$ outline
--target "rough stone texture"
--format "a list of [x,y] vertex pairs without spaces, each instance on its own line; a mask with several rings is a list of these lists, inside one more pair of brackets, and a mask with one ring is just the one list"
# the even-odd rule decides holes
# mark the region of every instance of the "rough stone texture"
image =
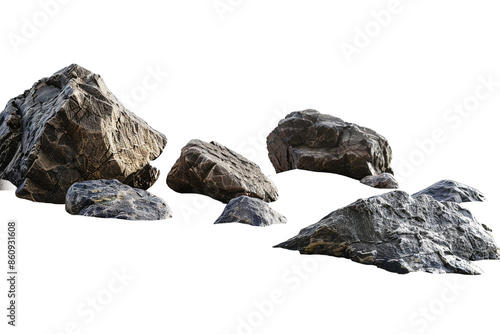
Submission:
[[450,180],[442,180],[421,191],[416,193],[411,196],[416,197],[424,194],[431,196],[435,199],[439,201],[446,201],[459,203],[463,202],[482,201],[480,202],[486,201],[485,196],[479,191],[471,187],[461,183]]
[[215,224],[228,223],[239,223],[248,224],[254,226],[269,226],[275,224],[286,224],[286,218],[274,210],[265,202],[259,199],[253,198],[246,196],[240,196],[240,197],[232,199],[227,205],[220,217],[216,220]]
[[367,176],[360,180],[360,182],[371,187],[377,188],[392,189],[396,189],[400,186],[399,185],[397,181],[393,175],[388,173],[384,173],[376,176]]
[[10,180],[17,188],[16,195],[21,198],[42,202],[64,203],[66,191],[73,183],[85,180],[114,178],[131,186],[147,189],[156,181],[159,172],[148,163],[160,155],[167,141],[164,135],[151,128],[148,124],[126,109],[108,89],[101,77],[77,65],[74,64],[59,71],[49,78],[44,78],[35,83],[33,87],[17,97],[10,100],[5,109],[0,115],[0,178]]
[[181,150],[181,155],[168,174],[167,181],[168,186],[175,191],[182,193],[197,193],[207,195],[217,200],[227,203],[232,199],[243,195],[261,199],[267,202],[275,201],[278,197],[278,192],[275,186],[261,171],[259,166],[237,153],[215,142],[208,143],[198,140],[192,140]]
[[482,272],[469,261],[485,259],[499,259],[499,253],[494,241],[483,225],[479,224],[468,210],[455,203],[437,201],[430,196],[424,195],[414,198],[401,191],[394,191],[385,194],[357,201],[330,214],[317,223],[301,230],[297,236],[276,246],[292,250],[298,250],[303,254],[322,254],[348,258],[359,263],[370,264],[392,272],[401,273],[420,271],[435,273],[451,273],[478,274]]
[[130,220],[157,220],[169,218],[172,216],[170,209],[162,199],[142,189],[133,188],[116,180],[92,180],[75,183],[68,190],[66,197],[66,211],[71,214],[93,217],[106,218],[114,218]]
[[345,122],[339,118],[330,115],[322,114],[315,110],[306,110],[292,113],[286,116],[270,134],[267,139],[267,146],[270,159],[277,173],[293,169],[301,169],[315,171],[336,173],[360,180],[366,176],[377,175],[384,173],[393,173],[390,164],[392,157],[392,151],[386,139],[373,130],[350,123]]

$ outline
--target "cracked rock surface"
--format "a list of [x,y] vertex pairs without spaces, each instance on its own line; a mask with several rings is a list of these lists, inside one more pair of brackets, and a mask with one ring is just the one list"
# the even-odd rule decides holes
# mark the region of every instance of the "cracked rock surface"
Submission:
[[161,154],[167,142],[166,136],[151,128],[147,123],[125,108],[109,90],[101,77],[73,63],[50,77],[41,79],[22,94],[10,100],[5,109],[0,115],[0,178],[9,180],[17,187],[16,196],[38,202],[64,203],[66,192],[73,183],[85,180],[113,178],[134,187],[148,189],[158,178],[159,172],[148,163]]
[[421,195],[428,195],[439,201],[447,201],[459,203],[463,202],[486,201],[485,196],[481,192],[474,188],[458,182],[450,180],[443,180],[434,184],[423,190],[412,195],[413,197],[417,197]]
[[399,185],[397,181],[393,175],[388,173],[384,173],[376,176],[367,176],[360,180],[360,182],[364,184],[374,188],[391,189],[396,189],[400,186]]
[[293,169],[301,169],[313,171],[336,173],[359,180],[367,176],[385,173],[393,173],[390,165],[392,157],[392,152],[387,140],[382,136],[370,129],[351,123],[345,122],[339,118],[326,114],[322,114],[315,110],[306,110],[289,113],[286,118],[280,121],[278,125],[267,137],[267,146],[270,159],[277,173]]
[[228,203],[220,217],[216,220],[215,224],[230,223],[240,223],[255,226],[269,226],[275,224],[286,224],[286,218],[274,210],[265,202],[259,199],[253,198],[246,196],[240,196],[240,197],[233,199]]
[[402,191],[394,191],[385,194],[357,201],[328,215],[317,223],[302,229],[298,235],[276,246],[287,249],[296,250],[303,254],[322,254],[348,258],[356,262],[373,265],[389,271],[402,274],[412,272],[480,274],[481,270],[470,261],[499,258],[498,249],[486,226],[479,224],[469,211],[452,202],[440,202],[429,196],[425,195],[414,198]]
[[158,220],[172,217],[171,211],[167,204],[160,198],[142,189],[133,188],[116,180],[92,180],[75,183],[68,190],[66,197],[66,211],[71,214],[91,217],[124,219],[129,220]]
[[216,142],[207,143],[200,140],[191,140],[181,151],[181,155],[168,174],[167,181],[168,186],[175,191],[182,193],[197,193],[206,195],[227,204],[231,199],[244,195],[261,199],[267,202],[275,201],[278,197],[278,192],[273,182],[262,173],[259,166],[239,154]]

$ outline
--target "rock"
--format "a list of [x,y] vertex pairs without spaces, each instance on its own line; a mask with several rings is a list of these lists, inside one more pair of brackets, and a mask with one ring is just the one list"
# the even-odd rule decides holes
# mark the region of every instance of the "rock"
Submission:
[[66,211],[71,214],[91,217],[108,218],[114,218],[130,220],[157,220],[169,218],[172,216],[170,209],[162,199],[142,189],[133,188],[116,180],[92,180],[74,183],[69,189],[66,196]]
[[392,151],[386,139],[373,130],[350,123],[345,122],[339,118],[330,115],[322,114],[315,110],[306,110],[291,113],[281,120],[276,128],[267,136],[267,146],[270,159],[277,173],[293,169],[301,169],[313,171],[336,173],[359,180],[367,176],[389,173],[393,174],[390,164],[392,157]]
[[175,191],[182,193],[197,193],[207,195],[217,200],[227,203],[232,199],[244,195],[261,199],[267,202],[275,201],[278,197],[278,192],[275,186],[261,171],[259,166],[237,153],[216,142],[207,143],[200,140],[192,140],[181,150],[181,155],[168,174],[167,181],[168,186]]
[[416,272],[478,274],[482,271],[469,261],[499,258],[498,249],[492,237],[482,225],[478,223],[469,211],[452,202],[440,202],[426,195],[414,198],[401,191],[393,191],[366,199],[361,199],[328,215],[317,223],[301,230],[298,235],[276,246],[287,249],[296,250],[303,254],[322,254],[348,258],[356,262],[373,265],[391,272],[400,273]]
[[61,70],[48,78],[44,78],[35,83],[32,88],[17,97],[10,100],[5,109],[0,115],[0,178],[9,180],[17,187],[16,196],[38,202],[64,203],[66,191],[73,183],[85,180],[114,178],[131,186],[147,189],[156,181],[159,172],[148,163],[160,155],[167,141],[164,135],[151,128],[147,123],[125,108],[109,90],[100,76],[74,64]]
[[246,196],[241,196],[231,200],[227,205],[220,217],[216,220],[215,224],[228,223],[239,223],[248,224],[254,226],[269,226],[275,224],[286,224],[286,218],[272,209],[267,203],[259,199],[253,198]]
[[434,184],[423,190],[412,195],[413,197],[417,197],[421,195],[428,195],[439,201],[446,201],[459,203],[464,202],[480,201],[482,202],[486,201],[485,196],[479,191],[471,187],[461,183],[450,180],[443,180]]
[[360,180],[360,182],[364,184],[374,188],[397,189],[399,186],[397,181],[393,175],[388,173],[384,173],[376,176],[367,176]]

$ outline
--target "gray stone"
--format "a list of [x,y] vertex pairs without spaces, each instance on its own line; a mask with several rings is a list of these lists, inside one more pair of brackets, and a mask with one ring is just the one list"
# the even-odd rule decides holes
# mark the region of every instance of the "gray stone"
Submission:
[[152,128],[144,121],[125,108],[109,90],[101,77],[77,65],[74,64],[61,70],[48,78],[44,78],[35,83],[32,88],[17,97],[10,100],[5,109],[0,115],[0,179],[7,179],[17,187],[16,196],[38,202],[64,203],[66,191],[73,183],[85,180],[114,178],[131,186],[146,189],[150,187],[158,178],[159,172],[148,163],[161,154],[167,142],[165,136]]
[[298,251],[303,254],[322,254],[348,258],[356,262],[373,265],[391,272],[402,273],[415,272],[478,274],[482,271],[469,261],[499,258],[498,249],[492,237],[484,226],[477,222],[470,212],[458,204],[450,202],[440,202],[426,195],[414,198],[401,191],[394,191],[385,194],[357,201],[328,215],[317,223],[301,230],[299,234],[287,241],[275,246]]
[[267,146],[270,159],[277,173],[294,169],[301,169],[313,171],[336,173],[359,180],[367,176],[389,173],[393,174],[391,167],[392,152],[388,142],[384,137],[372,130],[352,123],[345,122],[339,118],[330,115],[322,114],[315,110],[306,110],[292,113],[286,116],[270,134],[267,138]]
[[92,180],[75,183],[68,190],[66,197],[66,211],[71,214],[91,217],[108,218],[114,218],[130,220],[158,220],[172,217],[171,211],[167,204],[160,198],[142,189],[133,188],[116,180]]
[[367,176],[360,180],[360,182],[364,184],[374,188],[393,189],[397,189],[399,186],[397,181],[393,175],[388,173],[384,173],[376,176]]
[[246,196],[240,196],[240,197],[232,199],[226,206],[220,217],[216,220],[215,224],[230,223],[241,223],[256,226],[269,226],[275,224],[286,224],[286,218],[274,210],[265,202],[259,199],[253,198]]
[[425,194],[430,196],[439,201],[447,201],[459,203],[463,202],[482,201],[480,202],[487,201],[485,197],[481,192],[474,188],[461,183],[450,180],[443,180],[434,184],[423,190],[412,195],[413,197],[417,197]]
[[278,197],[278,192],[274,184],[261,171],[259,166],[239,154],[216,142],[207,143],[200,140],[192,140],[181,150],[181,155],[168,174],[167,181],[168,186],[175,191],[182,193],[197,193],[206,195],[227,204],[232,199],[244,195],[261,199],[267,202],[275,201]]

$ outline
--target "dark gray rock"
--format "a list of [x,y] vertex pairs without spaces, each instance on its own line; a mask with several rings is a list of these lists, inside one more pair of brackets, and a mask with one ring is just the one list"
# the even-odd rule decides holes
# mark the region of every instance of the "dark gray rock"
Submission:
[[248,224],[254,226],[269,226],[275,224],[286,224],[286,218],[274,210],[265,202],[259,199],[253,198],[246,196],[240,196],[240,197],[232,199],[226,206],[220,217],[216,220],[215,224],[228,223],[239,223]]
[[0,115],[0,178],[10,180],[17,188],[16,195],[21,198],[41,202],[64,203],[66,191],[73,183],[85,180],[113,178],[132,186],[147,189],[156,181],[159,172],[148,163],[160,155],[167,141],[164,135],[153,129],[144,121],[125,108],[109,90],[101,77],[77,65],[71,65],[48,78],[44,78],[35,83],[33,87],[17,97],[10,100],[5,109]]
[[452,202],[440,202],[426,195],[414,198],[401,191],[394,191],[385,194],[357,201],[330,214],[317,223],[301,230],[297,236],[276,246],[292,250],[298,250],[303,254],[322,254],[348,258],[356,262],[373,265],[391,272],[404,273],[419,271],[435,273],[449,273],[478,274],[482,271],[469,261],[499,258],[498,249],[492,237],[482,225],[478,223],[469,211]]
[[461,183],[450,180],[442,180],[421,191],[416,193],[411,196],[416,197],[426,194],[430,196],[439,201],[446,201],[459,203],[463,202],[482,201],[480,202],[486,201],[485,196],[479,191],[474,188]]
[[142,189],[133,188],[116,180],[92,180],[75,183],[68,190],[66,197],[66,211],[71,214],[91,217],[108,218],[114,218],[130,220],[158,220],[172,217],[171,211],[167,204],[160,198]]
[[392,157],[392,151],[386,139],[373,130],[350,123],[345,122],[339,118],[330,115],[322,114],[315,110],[306,110],[292,113],[286,116],[270,134],[267,139],[267,146],[270,159],[277,173],[293,169],[301,169],[313,171],[337,173],[359,180],[367,176],[385,173],[393,173],[390,165]]
[[182,193],[197,193],[207,195],[217,200],[227,203],[232,199],[244,195],[261,199],[267,202],[275,201],[278,197],[278,192],[275,186],[261,171],[258,165],[226,147],[215,142],[207,143],[200,140],[192,140],[181,150],[181,155],[168,174],[167,181],[168,186],[175,191]]
[[376,176],[367,176],[360,180],[360,182],[364,184],[374,188],[393,189],[397,189],[399,186],[397,181],[393,175],[388,173],[384,173]]

